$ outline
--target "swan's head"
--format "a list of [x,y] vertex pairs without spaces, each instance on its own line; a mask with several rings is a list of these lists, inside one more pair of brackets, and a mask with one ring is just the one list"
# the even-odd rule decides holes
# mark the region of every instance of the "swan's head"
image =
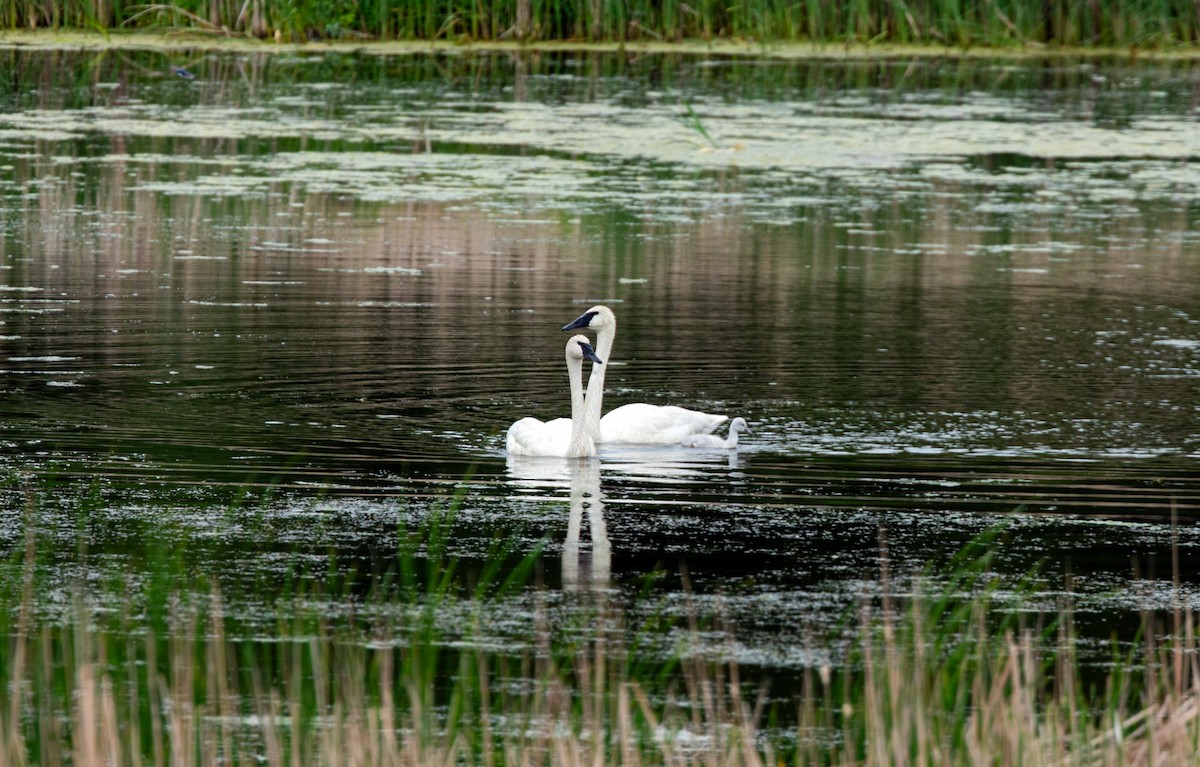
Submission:
[[587,328],[598,332],[603,329],[614,329],[616,323],[614,314],[608,307],[601,305],[592,307],[570,323],[562,327],[562,331],[566,331]]
[[741,432],[750,433],[746,420],[742,417],[735,417],[730,425],[730,432]]
[[596,364],[603,364],[601,359],[597,356],[587,337],[582,335],[575,335],[569,339],[566,345],[566,354],[568,359],[589,360]]

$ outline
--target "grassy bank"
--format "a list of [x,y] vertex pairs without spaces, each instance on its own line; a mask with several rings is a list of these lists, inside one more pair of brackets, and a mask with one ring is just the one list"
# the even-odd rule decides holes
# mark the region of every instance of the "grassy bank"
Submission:
[[329,0],[301,3],[290,0],[178,0],[172,3],[146,3],[129,0],[11,0],[0,6],[0,29],[111,30],[139,28],[186,29],[213,36],[249,36],[293,43],[312,40],[444,40],[461,43],[505,40],[642,42],[749,41],[759,44],[801,42],[828,44],[877,43],[964,47],[1060,46],[1165,48],[1200,41],[1200,11],[1191,0],[1151,0],[1144,2],[1081,3],[1064,0],[987,0],[970,4],[954,0],[805,0],[793,3],[759,0],[733,4],[708,0],[652,2],[648,0],[514,0],[502,3],[474,3],[461,0]]
[[[711,616],[696,615],[683,627],[658,619],[640,626],[603,592],[593,594],[595,617],[569,633],[554,628],[536,583],[537,554],[515,560],[502,541],[489,561],[507,563],[469,572],[445,552],[450,526],[438,516],[420,530],[399,531],[395,568],[376,575],[358,613],[325,614],[325,592],[345,588],[319,574],[278,585],[273,629],[252,628],[225,612],[220,590],[166,560],[148,577],[78,587],[66,619],[38,618],[47,552],[28,521],[25,547],[6,560],[0,606],[0,762],[10,765],[97,767],[268,765],[272,767],[458,764],[651,765],[1123,765],[1188,763],[1200,747],[1200,680],[1193,616],[1181,609],[1162,626],[1147,616],[1141,646],[1104,672],[1082,669],[1075,658],[1071,610],[1064,609],[1047,628],[992,609],[989,551],[1004,543],[994,536],[982,538],[947,565],[936,590],[899,603],[865,597],[845,629],[846,653],[836,666],[810,668],[795,688],[772,692],[765,676],[753,677],[722,649],[733,640]],[[474,604],[478,613],[517,591],[533,596],[526,642],[501,648],[467,626],[447,635],[439,611]],[[673,658],[641,651],[646,639],[666,631],[684,638]],[[123,589],[137,613],[96,608],[115,603],[96,589]]]

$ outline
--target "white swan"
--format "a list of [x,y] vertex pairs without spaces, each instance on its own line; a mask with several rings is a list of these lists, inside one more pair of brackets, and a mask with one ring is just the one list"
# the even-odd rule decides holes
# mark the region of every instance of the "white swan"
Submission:
[[724,439],[712,434],[706,434],[694,435],[682,441],[682,446],[692,448],[703,448],[736,449],[740,432],[750,433],[747,423],[743,417],[737,417],[730,423],[728,439]]
[[603,364],[584,335],[575,335],[567,342],[565,352],[567,367],[570,379],[571,419],[559,418],[544,422],[532,417],[523,418],[510,425],[506,435],[506,448],[509,454],[572,458],[594,456],[596,451],[593,439],[586,429],[584,409],[584,396],[581,378],[583,359],[590,359],[594,365]]
[[[723,415],[713,415],[674,406],[663,406],[640,403],[627,404],[614,409],[601,418],[605,371],[605,366],[599,367],[593,366],[588,382],[586,408],[587,429],[595,443],[620,442],[638,444],[677,444],[693,435],[710,433],[728,418]],[[597,331],[597,353],[603,360],[610,360],[616,329],[615,314],[605,306],[598,304],[564,327],[563,331],[587,328]]]

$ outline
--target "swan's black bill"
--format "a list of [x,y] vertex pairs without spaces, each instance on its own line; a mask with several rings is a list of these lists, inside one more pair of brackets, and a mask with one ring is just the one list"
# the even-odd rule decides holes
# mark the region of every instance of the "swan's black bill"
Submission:
[[602,360],[597,356],[592,346],[588,343],[580,341],[579,343],[584,357],[596,364],[603,364]]
[[574,329],[585,328],[589,326],[592,319],[598,313],[595,311],[588,311],[570,323],[562,327],[563,331],[573,330]]

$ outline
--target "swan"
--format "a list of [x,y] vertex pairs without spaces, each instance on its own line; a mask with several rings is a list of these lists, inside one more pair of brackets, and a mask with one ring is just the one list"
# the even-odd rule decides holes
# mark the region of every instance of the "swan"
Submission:
[[712,434],[704,434],[694,435],[682,441],[682,446],[692,448],[704,448],[737,449],[740,432],[750,433],[747,423],[743,417],[737,417],[730,423],[728,439],[724,439]]
[[[679,443],[693,435],[710,433],[728,418],[723,415],[713,415],[680,407],[633,403],[619,406],[601,418],[605,368],[593,366],[588,382],[586,408],[586,428],[595,443],[621,442],[625,443],[670,445]],[[597,331],[597,355],[606,360],[610,360],[616,329],[615,315],[607,306],[596,305],[562,328],[563,331],[588,328]]]
[[559,418],[544,422],[532,417],[523,418],[513,423],[508,429],[506,435],[506,448],[509,453],[519,455],[575,458],[594,456],[596,451],[593,439],[586,429],[584,418],[584,395],[581,377],[584,358],[591,360],[595,366],[602,364],[601,358],[595,353],[586,336],[576,334],[566,343],[565,356],[570,379],[571,419]]

